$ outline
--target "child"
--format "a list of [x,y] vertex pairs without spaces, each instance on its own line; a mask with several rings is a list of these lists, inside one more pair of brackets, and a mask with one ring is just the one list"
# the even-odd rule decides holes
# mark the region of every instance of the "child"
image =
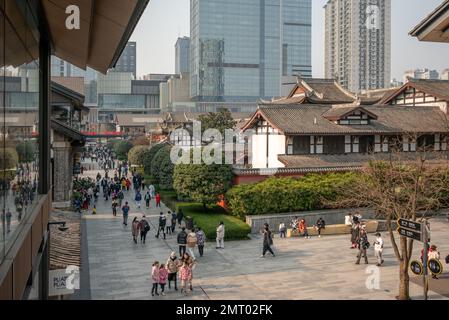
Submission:
[[183,293],[184,292],[187,296],[187,286],[188,284],[191,280],[192,271],[190,267],[187,262],[188,261],[184,261],[182,265],[179,270],[180,277],[181,283],[181,293]]
[[286,227],[284,222],[281,222],[279,226],[279,231],[281,239],[283,236],[285,239],[286,235]]
[[97,212],[96,205],[94,205],[92,213],[93,215],[97,214]]
[[158,289],[159,279],[159,263],[160,262],[156,261],[152,264],[152,270],[151,274],[152,282],[152,296],[157,295],[159,295],[157,289]]
[[159,284],[161,288],[161,295],[164,296],[166,296],[165,295],[164,291],[168,276],[168,270],[166,269],[164,264],[162,264],[160,265],[159,274]]

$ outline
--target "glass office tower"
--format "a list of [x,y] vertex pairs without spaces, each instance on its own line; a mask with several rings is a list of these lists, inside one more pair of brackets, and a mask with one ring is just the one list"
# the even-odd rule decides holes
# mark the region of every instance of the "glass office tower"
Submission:
[[304,77],[311,77],[311,0],[227,0],[191,0],[191,86],[190,95],[196,101],[252,101],[262,98],[276,97],[280,95],[281,81],[282,76],[300,75]]

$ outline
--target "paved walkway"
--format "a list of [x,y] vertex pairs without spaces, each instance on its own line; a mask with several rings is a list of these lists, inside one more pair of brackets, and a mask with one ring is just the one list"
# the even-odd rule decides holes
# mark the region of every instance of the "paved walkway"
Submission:
[[[127,228],[122,225],[121,214],[114,218],[111,213],[110,202],[106,203],[100,198],[97,215],[84,214],[89,264],[90,295],[92,299],[274,299],[394,299],[398,289],[398,266],[386,232],[385,235],[384,266],[379,269],[375,267],[373,249],[369,250],[371,272],[379,270],[379,288],[368,289],[365,283],[371,274],[364,264],[354,265],[356,251],[349,249],[349,236],[329,236],[321,238],[301,239],[274,239],[277,257],[259,258],[261,251],[261,239],[258,235],[251,240],[227,242],[225,250],[216,250],[214,239],[210,239],[205,248],[205,256],[198,259],[198,265],[194,271],[194,291],[187,297],[171,290],[165,297],[150,297],[151,284],[150,275],[152,261],[164,263],[172,250],[178,252],[175,235],[168,235],[167,240],[155,239],[159,209],[154,208],[154,200],[150,210],[136,208],[133,201],[129,201],[131,206],[130,222],[135,215],[140,219],[144,212],[149,218],[152,227],[147,237],[147,244],[133,244],[130,223]],[[432,220],[432,240],[439,246],[442,256],[449,254],[449,224],[442,219]],[[414,299],[422,299],[422,289],[419,284],[411,283],[411,294]],[[443,296],[431,291],[429,295],[431,299],[448,299]],[[442,277],[440,285],[449,289],[449,279]],[[415,244],[415,256],[419,258],[420,244]],[[96,175],[96,171],[86,173],[92,176]],[[162,205],[162,210],[165,214],[168,209]],[[135,194],[130,190],[129,198]]]

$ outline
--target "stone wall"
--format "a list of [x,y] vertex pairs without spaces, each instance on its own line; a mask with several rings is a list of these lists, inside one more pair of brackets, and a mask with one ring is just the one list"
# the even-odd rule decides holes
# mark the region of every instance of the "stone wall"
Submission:
[[364,209],[337,209],[335,210],[322,210],[305,212],[297,212],[282,214],[268,215],[246,216],[246,222],[251,228],[251,233],[259,233],[262,228],[264,223],[268,223],[270,227],[274,232],[278,232],[279,223],[284,222],[288,228],[289,227],[290,221],[296,217],[300,217],[305,219],[308,226],[313,226],[320,217],[322,217],[328,225],[335,224],[344,224],[346,215],[359,211],[362,215],[363,219],[370,219],[374,218],[374,213],[372,210]]

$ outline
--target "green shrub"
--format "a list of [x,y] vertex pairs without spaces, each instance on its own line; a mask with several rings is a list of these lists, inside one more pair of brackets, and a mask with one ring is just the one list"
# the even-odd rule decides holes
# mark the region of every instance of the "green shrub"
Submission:
[[160,148],[154,157],[151,164],[151,171],[153,175],[157,181],[161,189],[170,190],[168,189],[173,189],[173,177],[174,165],[171,160],[170,156],[171,146],[167,144],[164,147]]
[[176,209],[182,208],[185,217],[188,216],[193,217],[194,225],[202,228],[206,235],[207,241],[215,241],[216,237],[216,229],[220,222],[223,221],[225,226],[225,240],[235,240],[248,239],[248,236],[251,232],[251,227],[241,220],[235,217],[226,214],[224,210],[218,206],[214,206],[205,212],[201,203],[179,203]]
[[336,199],[338,195],[338,191],[342,185],[349,185],[354,182],[358,175],[357,173],[332,173],[328,174],[313,174],[307,175],[298,179],[292,178],[270,178],[262,182],[254,184],[243,184],[235,186],[226,193],[226,201],[233,215],[240,217],[251,215],[282,213],[309,210],[317,210],[326,208],[326,203]]
[[144,157],[144,161],[143,165],[144,167],[144,171],[146,175],[151,175],[154,177],[153,173],[152,175],[151,167],[153,159],[157,153],[160,149],[167,145],[166,143],[160,143],[155,145],[150,148],[149,152],[145,153]]
[[116,142],[113,147],[113,149],[117,156],[117,159],[122,161],[127,160],[127,157],[128,153],[132,147],[132,145],[129,141],[123,140]]
[[4,170],[16,168],[18,164],[19,158],[19,156],[17,152],[14,148],[10,148],[8,147],[6,148],[0,148],[0,169]]
[[34,142],[29,141],[25,141],[16,145],[16,150],[18,154],[19,160],[22,163],[27,163],[31,162],[35,159],[36,151],[36,143]]
[[131,164],[141,166],[144,164],[145,154],[150,151],[149,150],[148,146],[138,145],[131,148],[128,153],[128,160]]

